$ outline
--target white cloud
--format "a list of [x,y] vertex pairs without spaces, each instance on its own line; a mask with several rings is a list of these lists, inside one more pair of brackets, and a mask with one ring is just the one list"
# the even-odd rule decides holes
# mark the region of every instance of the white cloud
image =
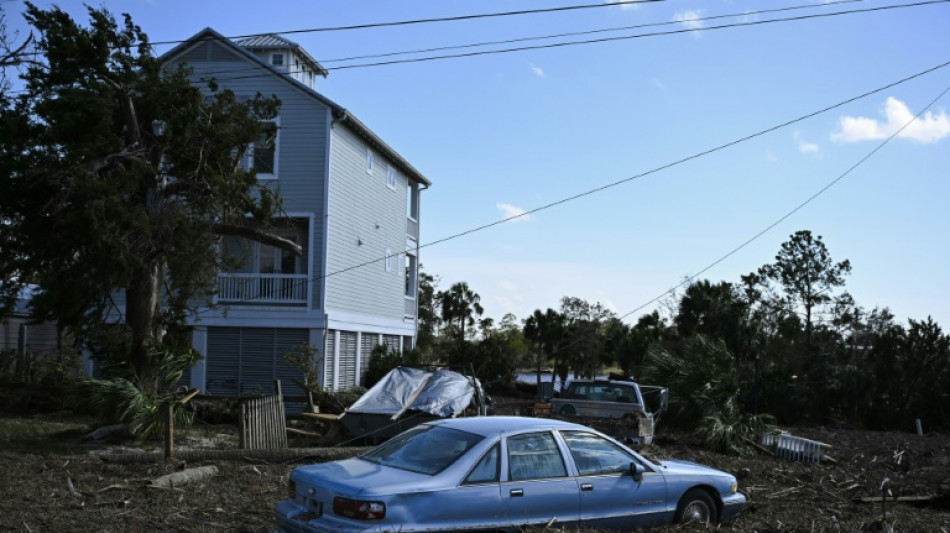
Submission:
[[504,203],[498,203],[496,206],[498,210],[502,212],[503,217],[506,219],[511,219],[511,222],[522,222],[531,220],[531,216],[527,214],[525,210],[519,207]]
[[[676,12],[673,17],[673,20],[682,24],[689,30],[702,30],[705,26],[704,21],[700,20],[703,15],[703,10],[686,10]],[[701,33],[697,32],[693,34],[698,38],[701,38]]]
[[798,148],[800,152],[808,154],[813,153],[820,153],[820,148],[818,144],[804,141],[800,140],[798,143]]
[[[635,9],[639,8],[638,1],[630,2],[627,0],[606,0],[606,4],[619,4],[620,8],[625,10],[629,9]],[[619,3],[621,2],[628,2],[626,3]]]
[[905,103],[893,97],[888,97],[881,111],[884,121],[866,117],[857,117],[845,116],[840,119],[838,130],[831,133],[830,138],[833,142],[845,143],[869,140],[881,140],[889,137],[906,125],[908,125],[896,136],[924,143],[934,143],[950,135],[950,116],[942,109],[938,114],[928,111],[912,122],[914,115]]
[[802,153],[807,154],[815,154],[820,153],[820,146],[816,143],[810,142],[803,139],[798,131],[794,131],[793,136],[794,140],[796,141],[798,146],[798,150]]
[[529,64],[530,67],[532,71],[537,77],[541,78],[545,78],[546,74],[544,70],[540,67],[533,64]]

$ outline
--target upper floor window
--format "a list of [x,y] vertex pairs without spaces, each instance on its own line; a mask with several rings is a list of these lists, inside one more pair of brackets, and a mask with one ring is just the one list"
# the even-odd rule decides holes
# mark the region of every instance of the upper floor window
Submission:
[[418,187],[414,185],[410,182],[406,190],[407,192],[406,204],[407,208],[407,217],[413,220],[418,220],[418,209],[419,191]]
[[374,157],[373,153],[370,148],[366,148],[366,171],[368,174],[372,174],[373,170]]
[[391,167],[387,167],[387,186],[391,189],[395,190],[396,186],[396,175],[395,170]]
[[259,178],[277,178],[278,130],[278,125],[274,122],[264,122],[262,125],[262,131],[257,141],[253,144],[250,165],[256,171]]
[[275,53],[271,55],[271,64],[275,66],[284,66],[284,54],[280,53]]

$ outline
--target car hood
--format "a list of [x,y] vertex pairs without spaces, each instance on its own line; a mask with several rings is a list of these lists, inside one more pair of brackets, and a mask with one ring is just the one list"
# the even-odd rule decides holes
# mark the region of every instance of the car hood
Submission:
[[357,458],[351,458],[345,460],[299,467],[292,472],[292,478],[296,483],[320,487],[334,491],[351,495],[392,493],[419,490],[423,490],[432,483],[433,476],[417,473],[377,464]]
[[664,470],[664,474],[671,475],[697,475],[730,476],[728,473],[699,464],[691,461],[679,460],[667,460],[657,462]]

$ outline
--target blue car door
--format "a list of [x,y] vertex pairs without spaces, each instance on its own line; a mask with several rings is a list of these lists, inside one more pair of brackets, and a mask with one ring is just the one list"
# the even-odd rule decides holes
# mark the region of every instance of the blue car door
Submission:
[[501,497],[510,526],[517,528],[555,523],[561,525],[576,523],[579,516],[580,496],[576,477],[568,475],[566,465],[553,434],[547,431],[515,435],[507,438],[507,470],[506,481],[501,484]]
[[[568,447],[577,470],[580,493],[580,519],[585,527],[630,529],[647,527],[667,522],[668,518],[665,504],[667,495],[666,483],[662,474],[653,471],[652,466],[619,445],[598,435],[580,431],[562,431],[561,435]],[[643,465],[645,470],[640,480],[635,479],[631,472],[631,463]]]

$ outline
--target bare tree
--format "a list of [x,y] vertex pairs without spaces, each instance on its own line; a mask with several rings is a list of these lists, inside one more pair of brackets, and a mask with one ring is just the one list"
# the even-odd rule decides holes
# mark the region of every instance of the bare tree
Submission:
[[8,35],[6,21],[6,14],[4,10],[4,5],[0,2],[0,95],[5,94],[9,87],[9,82],[7,74],[8,69],[17,67],[28,62],[29,56],[29,51],[33,42],[33,36],[32,32],[24,39],[17,44],[18,32],[12,35]]

